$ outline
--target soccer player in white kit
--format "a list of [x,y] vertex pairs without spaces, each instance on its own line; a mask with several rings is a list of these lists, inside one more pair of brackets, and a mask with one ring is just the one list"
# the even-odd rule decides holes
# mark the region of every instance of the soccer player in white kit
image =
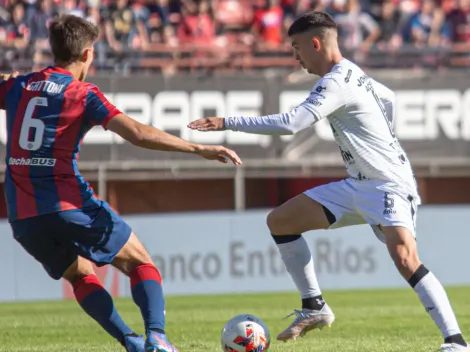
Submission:
[[309,127],[323,118],[328,119],[349,175],[347,179],[313,188],[279,206],[268,215],[267,224],[279,249],[282,260],[301,294],[303,309],[293,311],[296,317],[287,329],[279,334],[277,339],[285,341],[296,338],[313,329],[331,325],[336,317],[323,298],[316,277],[312,255],[302,233],[310,230],[334,228],[369,223],[377,237],[386,244],[391,257],[400,273],[412,287],[444,337],[441,352],[470,351],[469,347],[463,337],[454,313],[443,287],[438,280],[421,262],[418,256],[415,238],[416,234],[416,214],[420,199],[411,166],[393,131],[394,105],[395,94],[391,90],[368,76],[356,65],[342,56],[338,46],[336,24],[330,16],[321,12],[309,12],[297,19],[290,27],[288,34],[291,40],[295,57],[308,72],[321,77],[305,101],[289,112],[269,116],[251,117],[204,118],[190,123],[188,127],[202,131],[228,130],[261,134],[292,134]]

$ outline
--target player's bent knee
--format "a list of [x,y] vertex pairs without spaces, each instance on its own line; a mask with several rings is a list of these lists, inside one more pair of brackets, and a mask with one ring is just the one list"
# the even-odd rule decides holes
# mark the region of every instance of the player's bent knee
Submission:
[[83,278],[89,275],[96,274],[90,261],[79,256],[78,258],[64,273],[62,277],[66,280],[72,285]]
[[152,259],[150,255],[142,243],[134,233],[132,233],[127,243],[123,247],[113,260],[112,265],[117,268],[126,275],[129,276],[133,270],[137,267],[145,264],[149,264],[154,265]]
[[267,217],[266,222],[271,234],[276,235],[286,235],[295,234],[297,230],[295,224],[295,219],[294,219],[280,207],[278,207],[270,212]]
[[269,229],[272,234],[277,234],[279,229],[280,217],[281,214],[279,214],[278,208],[276,208],[269,213],[266,219],[266,222]]
[[270,212],[267,217],[267,225],[273,235],[288,235],[301,234],[310,230],[324,229],[328,228],[331,224],[322,205],[303,194],[300,194]]

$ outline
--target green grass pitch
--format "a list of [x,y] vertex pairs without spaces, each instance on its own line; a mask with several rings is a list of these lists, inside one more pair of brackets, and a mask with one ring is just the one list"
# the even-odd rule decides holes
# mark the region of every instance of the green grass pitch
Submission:
[[[261,317],[270,327],[272,338],[271,352],[287,351],[310,352],[318,351],[327,352],[389,352],[393,351],[420,352],[437,351],[442,341],[439,332],[425,312],[413,290],[400,290],[324,292],[324,296],[335,312],[337,319],[332,328],[312,332],[295,342],[282,343],[275,340],[276,335],[292,321],[281,319],[300,303],[297,294],[274,294],[174,297],[167,298],[167,334],[181,352],[220,352],[220,331],[225,322],[231,317],[241,313],[249,313]],[[53,352],[57,351],[78,352],[116,352],[124,350],[103,332],[97,324],[84,314],[74,301],[0,304],[0,351],[11,352]],[[470,288],[449,288],[448,293],[465,336],[470,337]],[[124,318],[139,334],[143,331],[138,308],[128,299],[118,299],[117,306]]]

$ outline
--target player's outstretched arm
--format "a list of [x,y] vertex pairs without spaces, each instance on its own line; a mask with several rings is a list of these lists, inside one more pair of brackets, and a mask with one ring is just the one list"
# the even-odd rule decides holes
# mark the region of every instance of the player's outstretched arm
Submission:
[[192,143],[170,134],[151,126],[143,124],[131,118],[124,114],[118,114],[107,123],[106,129],[113,131],[132,144],[142,148],[163,151],[168,151],[190,153],[196,154],[208,160],[215,160],[226,163],[228,158],[236,165],[240,165],[241,161],[237,154],[233,151],[222,146],[207,145],[203,145]]
[[13,72],[11,73],[0,73],[0,109],[6,109],[6,100],[7,92],[12,86],[15,81],[14,79],[20,74],[17,72]]
[[308,127],[315,123],[318,120],[305,109],[300,106],[287,113],[254,117],[237,116],[222,118],[224,117],[214,117],[202,118],[192,122],[187,126],[191,129],[205,132],[210,131],[216,131],[229,130],[254,134],[275,135],[290,135]]
[[19,72],[15,71],[16,72],[8,73],[0,73],[0,81],[7,81],[11,78],[16,78],[19,74]]
[[254,117],[234,116],[225,118],[219,117],[213,117],[203,118],[192,122],[187,126],[193,130],[204,131],[216,131],[229,130],[256,134],[279,135],[287,135],[294,134],[302,130],[311,126],[323,118],[333,113],[344,105],[343,95],[339,85],[334,79],[328,78],[324,78],[315,86],[310,95],[304,102],[288,112],[278,114]]

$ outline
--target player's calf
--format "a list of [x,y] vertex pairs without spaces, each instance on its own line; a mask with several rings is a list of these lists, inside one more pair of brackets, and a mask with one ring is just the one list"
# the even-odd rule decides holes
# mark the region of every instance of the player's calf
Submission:
[[301,194],[283,204],[271,212],[267,218],[267,224],[278,247],[282,259],[300,293],[302,301],[302,310],[295,310],[296,317],[289,327],[278,335],[278,340],[284,341],[302,336],[307,332],[314,329],[332,325],[335,316],[324,300],[316,277],[313,259],[308,244],[301,234],[305,231],[328,228],[330,223],[323,207],[318,203],[305,195]]
[[152,339],[156,334],[160,337],[165,336],[165,301],[162,286],[162,279],[159,272],[146,249],[134,233],[132,233],[127,242],[114,259],[112,264],[120,270],[130,278],[132,297],[137,306],[139,306],[144,322],[147,336],[146,351],[167,351],[155,345],[159,340]]
[[313,259],[309,247],[307,243],[301,234],[306,231],[310,230],[327,228],[329,225],[329,220],[325,213],[325,209],[317,202],[303,194],[295,197],[273,210],[267,217],[267,224],[278,247],[282,259],[285,265],[300,293],[302,300],[302,309],[321,311],[325,303],[322,296],[315,273]]
[[443,351],[457,351],[454,346],[461,346],[466,349],[467,344],[462,335],[456,318],[446,293],[443,287],[436,277],[420,262],[417,251],[416,242],[412,233],[407,228],[396,226],[389,226],[381,229],[384,234],[388,250],[398,270],[418,295],[426,310],[442,333],[445,343]]
[[[117,311],[111,296],[102,285],[96,275],[90,262],[83,258],[79,257],[63,274],[63,278],[70,282],[73,287],[74,294],[77,301],[85,312],[96,321],[112,336],[124,346],[128,344],[126,340],[132,336],[136,342],[139,338],[127,324],[122,319]],[[144,352],[142,340],[139,347],[137,343],[131,352]]]
[[411,277],[421,265],[417,252],[416,241],[412,233],[407,228],[395,226],[396,227],[381,227],[382,232],[385,234],[385,239],[388,251],[397,269],[404,278],[405,280],[409,280]]

